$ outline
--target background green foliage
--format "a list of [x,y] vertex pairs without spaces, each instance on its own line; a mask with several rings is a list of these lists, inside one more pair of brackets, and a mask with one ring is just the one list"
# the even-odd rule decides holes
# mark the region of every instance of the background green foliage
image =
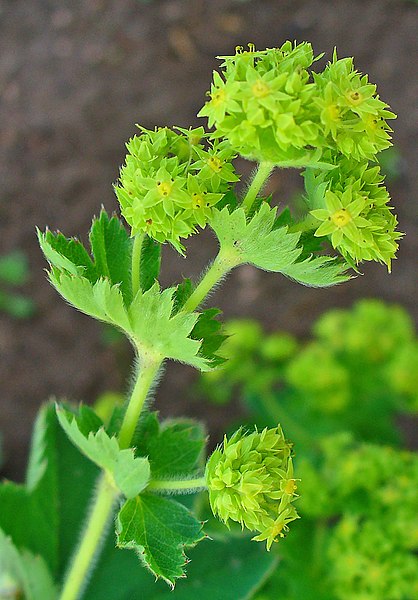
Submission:
[[401,307],[387,305],[377,300],[362,300],[349,310],[332,310],[322,316],[313,326],[313,339],[301,343],[286,333],[265,334],[255,321],[232,321],[227,326],[228,340],[224,354],[231,357],[222,370],[202,375],[198,387],[214,403],[225,403],[238,394],[250,422],[256,421],[260,427],[280,422],[295,445],[295,469],[300,481],[297,487],[301,497],[297,504],[301,519],[294,524],[291,531],[275,550],[284,559],[261,592],[256,595],[257,600],[383,600],[415,600],[418,596],[418,522],[416,509],[418,502],[418,459],[416,454],[403,449],[402,433],[396,425],[396,417],[403,413],[411,415],[418,413],[416,375],[418,368],[417,339],[411,319]]
[[22,319],[30,317],[34,313],[35,307],[34,302],[29,298],[15,292],[14,289],[18,288],[26,283],[29,277],[27,258],[21,251],[14,251],[0,257],[0,311],[5,311],[13,317],[17,319]]

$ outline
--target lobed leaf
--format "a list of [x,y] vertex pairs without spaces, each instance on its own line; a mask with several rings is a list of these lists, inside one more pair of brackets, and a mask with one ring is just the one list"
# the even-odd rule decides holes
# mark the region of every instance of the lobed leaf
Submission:
[[24,596],[25,600],[55,600],[57,597],[57,592],[51,575],[44,560],[40,556],[36,556],[26,550],[19,552],[10,539],[0,528],[0,598],[16,598]]
[[189,337],[197,340],[201,340],[201,346],[199,351],[200,355],[209,361],[212,367],[219,366],[225,362],[225,358],[217,354],[217,352],[227,337],[222,332],[222,324],[215,318],[222,312],[218,309],[214,308],[210,308],[202,311]]
[[137,449],[137,454],[148,457],[150,464],[153,479],[161,479],[185,476],[196,473],[199,469],[202,470],[202,463],[206,442],[206,433],[204,427],[196,421],[183,419],[169,420],[160,425],[157,418],[157,413],[153,412],[147,414],[141,423],[133,442]]
[[132,241],[123,225],[115,215],[110,218],[104,209],[102,210],[99,217],[94,219],[92,225],[89,236],[92,252],[94,259],[97,278],[106,278],[113,285],[119,284],[120,290],[125,302],[129,303],[132,298],[131,279],[131,267]]
[[58,420],[69,438],[83,454],[98,466],[111,474],[119,490],[128,498],[133,498],[147,486],[150,475],[150,466],[147,458],[143,457],[136,458],[132,449],[120,449],[117,437],[110,437],[103,428],[87,431],[85,427],[85,420],[58,406],[57,411]]
[[18,549],[25,548],[33,554],[43,557],[51,572],[61,575],[65,569],[74,547],[78,542],[78,536],[73,534],[81,528],[85,513],[90,500],[91,490],[98,473],[97,468],[80,454],[70,442],[58,424],[54,405],[44,405],[37,416],[33,437],[26,483],[22,485],[6,482],[0,485],[0,527]]
[[175,287],[160,291],[159,284],[155,283],[149,290],[142,294],[137,294],[129,308],[128,314],[132,325],[132,334],[139,348],[150,349],[164,357],[171,358],[191,365],[204,370],[210,369],[208,361],[199,354],[201,342],[197,340],[191,339],[190,335],[198,319],[198,314],[178,313],[173,315]]
[[129,335],[131,332],[131,326],[128,314],[124,303],[122,294],[118,286],[112,286],[108,279],[99,279],[93,284],[85,278],[81,276],[74,276],[54,268],[50,273],[49,277],[51,282],[58,292],[71,304],[84,313],[97,319],[118,327],[122,329]]
[[246,214],[242,206],[230,214],[226,207],[220,211],[215,211],[211,224],[220,242],[221,250],[236,256],[237,264],[250,264],[267,271],[279,272],[303,284],[321,287],[335,284],[350,278],[345,272],[348,266],[331,257],[310,257],[301,261],[303,248],[300,244],[301,239],[300,234],[290,232],[286,226],[277,227],[276,210],[264,202],[251,219],[247,220]]
[[185,576],[184,568],[187,560],[183,550],[187,547],[193,546],[205,537],[202,531],[202,524],[181,504],[170,499],[149,495],[142,495],[125,502],[118,514],[117,521],[117,543],[120,548],[134,549],[144,563],[156,577],[164,579],[172,588],[177,578]]

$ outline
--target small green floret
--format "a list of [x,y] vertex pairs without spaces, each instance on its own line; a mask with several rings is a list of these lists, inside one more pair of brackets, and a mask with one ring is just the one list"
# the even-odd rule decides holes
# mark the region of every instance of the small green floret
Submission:
[[267,549],[288,530],[288,523],[299,517],[292,503],[297,498],[291,453],[291,445],[285,440],[281,426],[270,429],[265,429],[261,432],[256,431],[246,435],[241,428],[229,440],[225,437],[223,445],[215,450],[207,464],[206,475],[211,507],[214,514],[226,524],[231,520],[240,523],[242,527],[259,533],[253,539],[257,541],[266,541]]
[[219,201],[227,190],[230,183],[238,180],[231,163],[234,153],[227,143],[217,142],[204,146],[201,142],[205,135],[203,128],[174,131],[166,127],[151,131],[141,128],[141,134],[133,137],[127,144],[128,153],[124,164],[121,169],[119,181],[114,188],[121,207],[122,213],[132,230],[132,235],[143,232],[159,242],[169,242],[181,253],[183,249],[180,239],[184,239],[196,232],[198,227],[204,228],[212,213],[212,209]]

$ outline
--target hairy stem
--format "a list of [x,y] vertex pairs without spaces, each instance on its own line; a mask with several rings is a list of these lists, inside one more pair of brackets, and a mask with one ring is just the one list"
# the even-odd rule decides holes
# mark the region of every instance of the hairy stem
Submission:
[[171,491],[191,490],[196,491],[200,490],[207,487],[205,477],[201,477],[197,478],[177,480],[152,480],[147,487],[148,490]]
[[[84,530],[82,539],[78,547],[63,587],[60,600],[77,600],[80,596],[85,585],[85,581],[100,547],[106,527],[112,516],[115,503],[120,493],[109,483],[105,474],[103,474],[96,491],[93,507]],[[151,386],[161,364],[161,360],[150,361],[141,363],[138,375],[119,434],[119,444],[121,449],[129,447],[142,409]]]
[[69,570],[60,596],[60,600],[77,600],[81,595],[87,581],[87,577],[104,536],[104,533],[113,513],[113,508],[119,494],[109,482],[106,476],[103,474],[99,481],[93,506],[81,541],[75,554]]
[[200,305],[215,285],[220,282],[227,273],[240,263],[240,260],[238,254],[228,254],[221,249],[219,253],[193,292],[184,305],[183,310],[187,312],[192,312]]
[[[97,489],[93,507],[80,543],[64,584],[60,600],[77,600],[81,595],[87,575],[91,568],[94,558],[97,554],[107,524],[110,520],[113,513],[114,505],[119,494],[107,481],[104,474]],[[121,427],[118,438],[120,448],[124,449],[129,447],[148,394],[162,363],[162,357],[152,357],[142,353],[138,374]],[[239,264],[239,256],[234,253],[226,253],[221,250],[212,265],[185,304],[183,310],[192,312],[204,299],[210,291],[231,269]],[[187,480],[159,481],[151,482],[149,489],[169,491],[206,488],[205,477]],[[140,260],[143,236],[136,236],[134,243],[132,262],[132,284],[133,294],[137,293],[140,287]]]
[[162,363],[162,359],[155,359],[148,362],[142,361],[139,367],[139,371],[122,424],[118,437],[120,449],[124,449],[129,447],[148,393]]
[[252,180],[244,197],[242,203],[243,208],[245,209],[246,213],[248,213],[262,188],[274,167],[274,165],[269,162],[260,162]]
[[131,260],[132,268],[131,276],[132,286],[132,294],[134,298],[140,288],[140,280],[141,258],[141,253],[144,240],[144,234],[137,234],[134,238],[133,248],[132,253],[132,262]]

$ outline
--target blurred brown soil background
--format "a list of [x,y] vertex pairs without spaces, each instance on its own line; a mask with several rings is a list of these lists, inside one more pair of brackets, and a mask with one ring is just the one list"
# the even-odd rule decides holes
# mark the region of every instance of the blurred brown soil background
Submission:
[[[417,3],[406,0],[258,0],[243,2],[228,0],[163,0],[146,3],[136,0],[93,0],[51,1],[4,0],[0,2],[0,133],[1,139],[0,254],[19,248],[28,254],[32,276],[24,291],[36,301],[37,312],[30,320],[19,322],[4,314],[0,314],[0,429],[4,438],[5,463],[1,474],[22,477],[31,426],[39,405],[51,395],[90,402],[105,390],[127,390],[124,378],[130,371],[131,354],[127,346],[104,344],[102,326],[65,305],[49,285],[43,271],[46,266],[36,242],[34,226],[55,228],[85,239],[93,213],[97,214],[102,204],[110,211],[117,209],[112,187],[124,155],[124,143],[134,132],[137,121],[147,127],[165,124],[187,126],[199,123],[195,115],[205,99],[217,55],[233,53],[236,45],[252,42],[259,48],[279,45],[287,39],[312,41],[316,53],[326,52],[328,59],[336,45],[340,56],[355,56],[356,66],[378,84],[380,94],[400,117],[395,123],[394,141],[402,156],[401,176],[390,188],[405,238],[390,276],[382,265],[364,265],[364,275],[328,291],[305,288],[278,276],[243,267],[232,274],[210,302],[219,303],[226,317],[246,316],[260,319],[267,330],[285,329],[306,337],[313,320],[329,307],[348,306],[359,297],[376,297],[405,306],[417,321],[417,194],[416,149],[418,84],[414,67],[418,21]],[[199,407],[188,390],[194,375],[190,368],[169,364],[155,404],[163,415],[204,414],[215,437],[227,418],[224,409]],[[217,247],[209,231],[200,236],[190,240],[186,261],[167,248],[164,252],[163,284],[177,282],[181,274],[197,276]],[[276,172],[269,185],[279,199],[287,200],[301,187],[298,173]],[[241,168],[248,171],[252,166],[243,162]]]

